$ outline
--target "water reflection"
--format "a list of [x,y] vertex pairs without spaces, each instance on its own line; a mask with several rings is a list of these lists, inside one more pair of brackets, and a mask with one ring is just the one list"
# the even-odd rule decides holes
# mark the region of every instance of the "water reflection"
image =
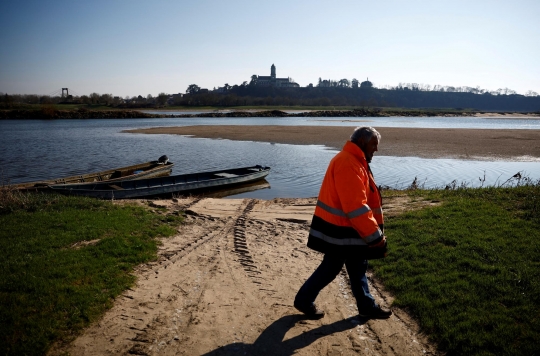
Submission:
[[260,190],[265,189],[270,189],[271,187],[270,183],[265,179],[260,181],[247,184],[240,185],[232,187],[219,189],[214,189],[210,191],[206,192],[199,192],[195,195],[203,197],[220,198],[231,197],[235,197],[239,196],[243,194],[250,193]]
[[442,188],[451,183],[455,180],[457,185],[465,185],[470,187],[489,186],[495,186],[500,185],[520,171],[522,176],[537,180],[540,179],[540,162],[476,161],[471,161],[448,159],[425,159],[414,157],[390,157],[380,156],[373,159],[372,168],[378,184],[382,184],[397,189],[403,189],[409,187],[416,178],[417,185],[427,188]]

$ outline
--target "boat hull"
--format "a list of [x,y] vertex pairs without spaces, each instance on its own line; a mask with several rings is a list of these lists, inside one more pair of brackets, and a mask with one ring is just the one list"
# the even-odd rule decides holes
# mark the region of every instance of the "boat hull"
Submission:
[[[171,174],[174,163],[170,162],[165,163],[161,163],[157,161],[149,161],[149,162],[123,167],[92,173],[49,180],[30,182],[5,186],[9,189],[13,189],[23,191],[32,191],[48,189],[48,185],[61,185],[78,183],[111,182],[115,182],[167,176]],[[138,170],[139,173],[135,174]]]
[[69,195],[76,195],[92,197],[103,199],[127,199],[156,196],[161,196],[190,193],[198,191],[220,188],[249,183],[263,179],[270,173],[270,167],[255,166],[225,170],[188,174],[156,178],[143,179],[113,183],[108,182],[84,184],[50,185],[49,188],[58,193]]

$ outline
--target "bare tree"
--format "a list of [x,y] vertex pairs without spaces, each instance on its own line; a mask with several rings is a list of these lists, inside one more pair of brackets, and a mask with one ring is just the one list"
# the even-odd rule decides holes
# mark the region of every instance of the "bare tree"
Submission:
[[89,97],[90,97],[90,102],[93,104],[97,104],[99,103],[99,99],[100,95],[99,94],[94,92],[95,93],[91,93]]
[[186,93],[193,94],[197,93],[201,88],[195,84],[190,84],[192,85],[189,85],[186,91]]
[[338,87],[341,87],[346,88],[350,87],[350,83],[348,79],[345,78],[338,81]]
[[157,104],[160,106],[164,106],[166,103],[170,95],[163,92],[161,92],[161,94],[160,92],[156,98]]
[[99,98],[99,102],[108,106],[109,105],[112,103],[113,99],[113,98],[112,94],[102,94]]

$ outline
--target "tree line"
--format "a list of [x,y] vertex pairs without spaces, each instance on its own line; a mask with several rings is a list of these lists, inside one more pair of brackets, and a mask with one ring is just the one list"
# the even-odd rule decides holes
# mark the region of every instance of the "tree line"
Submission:
[[74,95],[62,96],[41,95],[31,94],[19,94],[9,95],[4,93],[0,93],[0,107],[8,108],[25,104],[39,104],[43,105],[58,104],[74,104],[95,105],[115,107],[131,106],[136,107],[158,107],[166,105],[171,96],[163,92],[154,97],[150,94],[144,97],[140,95],[136,96],[122,98],[111,94],[101,94],[93,92],[89,95],[73,96]]
[[205,106],[227,107],[236,106],[324,106],[390,107],[415,108],[445,108],[508,111],[540,111],[540,96],[535,91],[529,91],[524,95],[518,94],[513,90],[505,88],[492,91],[476,87],[458,87],[435,85],[426,85],[414,83],[401,83],[396,86],[375,87],[368,80],[361,82],[355,78],[336,80],[318,78],[316,85],[296,88],[285,88],[261,86],[257,85],[257,76],[252,76],[250,82],[245,81],[239,85],[230,85],[226,83],[222,86],[213,90],[204,89],[195,84],[188,85],[185,95],[161,93],[157,96],[135,96],[122,98],[108,94],[100,94],[96,93],[68,98],[42,95],[11,95],[0,93],[0,107],[8,108],[23,104],[44,104],[77,103],[90,105],[102,105],[121,108],[155,108],[167,106],[186,106],[190,107]]
[[191,106],[217,106],[221,107],[234,106],[345,106],[378,107],[427,108],[443,108],[509,111],[540,111],[540,96],[534,95],[520,95],[508,90],[503,90],[492,92],[475,88],[472,90],[464,88],[440,87],[436,86],[428,90],[419,86],[403,85],[391,88],[377,88],[367,85],[355,87],[347,87],[343,81],[339,86],[339,81],[329,82],[327,87],[322,79],[322,85],[293,88],[280,88],[252,86],[248,84],[233,86],[220,92],[196,90],[175,100],[173,105]]

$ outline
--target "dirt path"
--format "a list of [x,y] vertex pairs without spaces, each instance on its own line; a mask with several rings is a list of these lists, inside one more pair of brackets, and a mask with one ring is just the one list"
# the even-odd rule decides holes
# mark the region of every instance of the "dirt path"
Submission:
[[[163,240],[158,261],[139,267],[136,272],[138,279],[136,286],[117,299],[114,306],[101,320],[90,327],[70,345],[54,348],[50,354],[66,352],[73,355],[272,355],[436,355],[435,349],[418,331],[418,326],[400,309],[388,320],[358,320],[346,273],[342,272],[318,297],[317,302],[328,314],[321,320],[307,320],[291,306],[296,291],[318,264],[323,256],[306,247],[307,234],[316,199],[276,199],[269,201],[250,199],[190,199],[153,201],[152,206],[165,206],[169,213],[181,210],[187,211],[186,223],[180,227],[176,236]],[[413,202],[402,196],[385,203],[385,213],[390,216],[399,212],[432,203],[419,201]],[[389,305],[392,299],[369,274],[373,294],[380,304]]]

